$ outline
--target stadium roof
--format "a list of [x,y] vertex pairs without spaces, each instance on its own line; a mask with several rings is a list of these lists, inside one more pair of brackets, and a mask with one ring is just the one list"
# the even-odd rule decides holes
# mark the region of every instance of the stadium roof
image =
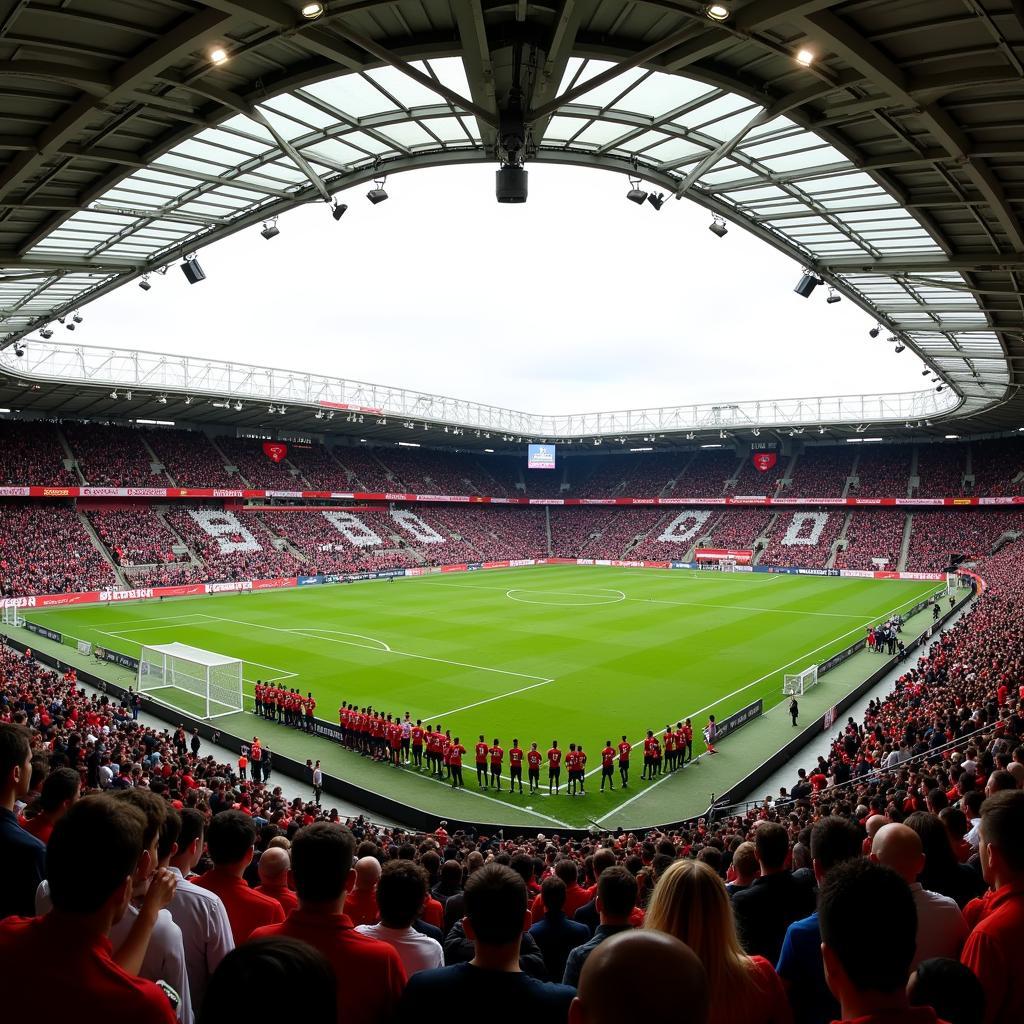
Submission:
[[276,0],[74,0],[0,1],[0,319],[0,345],[9,344],[100,295],[301,203],[328,201],[344,189],[399,171],[451,163],[556,162],[618,171],[695,202],[758,235],[870,312],[884,328],[920,354],[957,393],[964,430],[998,430],[1024,423],[1016,397],[1024,351],[1024,232],[1019,215],[1024,199],[1024,4],[1019,0],[929,0],[928,4],[814,0],[748,0],[709,6],[692,0],[573,0],[497,3],[486,0],[332,0],[323,4]]

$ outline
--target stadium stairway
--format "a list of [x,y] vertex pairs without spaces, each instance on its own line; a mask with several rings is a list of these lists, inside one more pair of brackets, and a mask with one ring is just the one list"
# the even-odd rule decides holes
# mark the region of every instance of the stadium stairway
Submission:
[[[912,445],[911,463],[908,481],[906,497],[914,497],[920,493],[920,478],[919,465],[920,445]],[[903,497],[898,494],[897,497]]]
[[154,506],[154,513],[163,525],[176,540],[177,544],[183,547],[187,553],[191,564],[200,569],[206,569],[205,564],[188,543],[184,537],[180,534],[168,520],[166,515],[167,507]]
[[52,428],[65,455],[63,463],[64,468],[76,476],[79,484],[85,485],[87,482],[79,467],[77,459],[74,454],[66,437],[58,425],[54,424]]
[[77,516],[83,528],[88,535],[93,545],[100,553],[111,568],[119,584],[124,587],[129,586],[127,579],[121,569],[116,563],[111,553],[101,539],[86,514],[78,510]]
[[222,460],[226,470],[229,474],[234,473],[246,488],[252,486],[241,473],[237,466],[233,465],[231,459],[228,458],[221,447],[217,444],[216,439],[213,435],[208,435],[208,440],[211,446]]
[[550,513],[550,506],[544,506],[545,516],[545,527],[547,550],[549,558],[553,549],[553,544],[551,528]]
[[785,470],[776,483],[774,496],[781,496],[785,490],[792,487],[793,480],[801,452],[795,449]]
[[657,496],[670,496],[674,491],[679,480],[685,477],[685,475],[697,456],[696,451],[690,453],[685,462],[676,474],[675,478],[666,481],[664,485]]
[[829,557],[826,562],[826,568],[834,568],[838,554],[848,546],[847,531],[851,521],[852,512],[847,512],[839,534],[831,549]]
[[908,513],[906,517],[901,545],[899,560],[897,567],[897,571],[903,571],[907,564],[909,556],[910,547],[913,525],[913,513]]

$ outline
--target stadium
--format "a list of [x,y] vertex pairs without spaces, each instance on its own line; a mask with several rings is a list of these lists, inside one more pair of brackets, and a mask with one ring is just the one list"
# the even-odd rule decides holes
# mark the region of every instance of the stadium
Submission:
[[[234,1020],[259,982],[309,994],[311,1019],[388,1024],[451,997],[452,1014],[505,990],[499,1020],[606,1021],[615,987],[636,988],[626,1012],[642,1014],[681,993],[697,1024],[890,1019],[1007,1024],[1024,1016],[1024,988],[1012,967],[1024,914],[1024,546],[1024,226],[1024,7],[1015,0],[760,0],[519,4],[265,0],[36,1],[6,5],[0,111],[0,860],[0,1006],[30,1012],[13,979],[37,978],[42,951],[91,935],[68,975],[105,1007],[86,1019]],[[893,908],[877,979],[840,934],[867,901]],[[523,889],[528,928],[495,924]]]

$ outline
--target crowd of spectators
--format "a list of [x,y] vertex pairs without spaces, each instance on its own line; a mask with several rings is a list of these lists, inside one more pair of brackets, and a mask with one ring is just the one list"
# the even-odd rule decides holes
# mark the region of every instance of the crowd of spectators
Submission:
[[303,489],[323,491],[349,491],[362,489],[353,485],[352,473],[344,467],[331,450],[319,445],[289,445],[288,459],[299,471]]
[[68,456],[60,442],[56,425],[50,422],[5,420],[0,423],[0,485],[77,486],[81,481],[63,465]]
[[[287,458],[276,463],[263,450],[263,442],[255,439],[220,435],[215,438],[215,443],[227,461],[227,465],[235,467],[248,487],[260,489],[303,490],[302,482],[297,479]],[[288,444],[288,451],[293,447]]]
[[79,469],[87,484],[94,486],[125,487],[166,487],[169,481],[164,475],[152,469],[153,459],[144,442],[139,430],[101,424],[64,422],[62,429],[77,462]]
[[[935,637],[887,695],[838,730],[829,751],[778,795],[675,828],[512,837],[469,828],[420,834],[381,826],[285,795],[281,787],[244,780],[182,729],[160,732],[134,721],[131,710],[79,691],[72,675],[61,677],[9,651],[0,651],[0,953],[4,1007],[18,1020],[32,1012],[59,949],[62,982],[76,993],[85,1020],[234,1021],[252,1017],[252,992],[271,1015],[301,999],[306,1022],[378,1024],[443,1014],[458,1019],[485,1012],[495,1020],[603,1024],[670,1011],[695,1024],[887,1024],[1015,1024],[1024,1018],[1024,976],[1016,968],[1024,909],[1024,582],[1016,543],[982,562],[987,592],[953,627]],[[178,992],[177,1014],[156,982],[172,979]]]
[[966,469],[968,445],[945,442],[918,446],[917,476],[919,480],[917,490],[913,493],[918,497],[955,497],[964,493],[964,476]]
[[[891,570],[898,568],[907,514],[903,510],[885,509],[857,509],[850,516],[846,529],[846,547],[837,553],[834,567],[864,570],[884,569]],[[877,558],[886,560],[878,565],[872,560]]]
[[96,547],[75,510],[71,507],[33,502],[29,504],[0,504],[0,597],[90,590],[116,585],[115,572]]
[[690,497],[719,497],[723,495],[726,482],[735,474],[738,469],[736,452],[730,449],[701,451],[695,454],[681,474],[675,477],[675,484],[667,494]]
[[983,443],[971,443],[971,474],[974,480],[972,491],[974,495],[1003,496],[1021,493],[1020,478],[1024,472],[1024,439],[1019,437],[989,440]]
[[664,512],[658,508],[628,507],[606,508],[597,507],[565,506],[550,508],[551,554],[555,557],[596,557],[616,559],[636,557],[633,549],[627,550],[635,538],[648,536],[660,520],[664,518]]
[[151,446],[176,486],[194,488],[237,488],[243,485],[238,477],[227,472],[225,459],[203,432],[172,429],[159,429],[146,434]]
[[914,446],[904,444],[872,444],[859,446],[858,457],[855,473],[859,483],[850,489],[849,496],[860,498],[873,497],[907,498]]
[[1019,509],[982,508],[974,510],[954,509],[914,511],[907,566],[907,571],[944,571],[954,556],[968,559],[981,558],[991,553],[997,542],[1004,534],[1024,532],[1024,511]]
[[742,462],[734,482],[730,487],[729,493],[739,495],[758,495],[775,496],[781,481],[785,476],[791,458],[778,451],[775,464],[768,469],[763,471],[756,467],[753,455],[749,455]]
[[849,446],[808,446],[798,457],[790,483],[780,491],[780,497],[842,497],[848,478],[852,474],[853,462],[853,452]]
[[147,565],[173,562],[188,559],[186,554],[176,555],[172,549],[177,543],[177,538],[171,533],[152,507],[145,505],[135,507],[116,509],[90,509],[86,514],[96,533],[109,550],[116,563],[121,566]]
[[[840,533],[845,515],[843,511],[814,512],[803,510],[791,513],[787,510],[779,514],[774,522],[767,547],[759,560],[760,564],[793,566],[809,568],[824,567],[830,556],[832,546]],[[805,543],[811,539],[814,543]]]

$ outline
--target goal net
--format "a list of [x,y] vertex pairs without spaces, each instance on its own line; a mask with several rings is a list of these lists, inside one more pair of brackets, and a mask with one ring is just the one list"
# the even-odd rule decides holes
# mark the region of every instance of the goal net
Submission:
[[2,621],[4,625],[17,626],[24,626],[25,622],[24,618],[20,613],[20,609],[14,606],[4,606],[2,617]]
[[[197,696],[205,709],[204,718],[209,719],[242,711],[242,681],[243,664],[240,660],[179,643],[143,646],[139,659],[138,678],[138,692],[151,694],[166,690],[177,690]],[[164,701],[169,703],[166,697],[159,697]]]
[[783,694],[788,696],[801,695],[818,682],[818,666],[814,665],[797,674],[785,674],[784,679]]

